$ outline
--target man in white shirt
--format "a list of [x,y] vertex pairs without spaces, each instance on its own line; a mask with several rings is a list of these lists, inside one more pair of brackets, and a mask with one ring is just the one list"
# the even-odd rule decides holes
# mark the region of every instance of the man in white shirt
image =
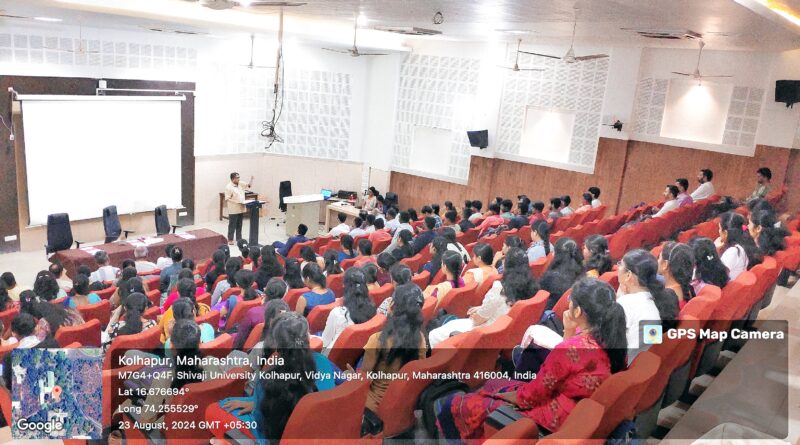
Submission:
[[243,219],[246,207],[244,204],[245,200],[245,190],[250,188],[250,184],[240,181],[240,175],[236,172],[230,173],[230,182],[226,185],[225,194],[225,199],[227,203],[228,215],[229,222],[228,227],[228,243],[233,244],[235,240],[242,239],[242,227]]
[[355,239],[356,237],[367,234],[367,232],[362,226],[364,222],[361,217],[356,217],[354,220],[354,225],[350,230],[349,235]]
[[40,341],[35,334],[36,320],[33,316],[24,312],[18,315],[12,320],[10,329],[13,337],[18,340],[18,348],[31,348],[39,344]]
[[691,197],[695,202],[701,200],[706,199],[714,195],[715,191],[714,187],[712,183],[713,173],[710,169],[702,169],[699,173],[697,178],[700,185],[692,194],[691,192]]
[[599,198],[601,192],[599,188],[595,186],[587,188],[589,189],[586,190],[591,194],[593,199],[592,200],[591,204],[593,208],[597,208],[601,206],[602,204]]
[[676,209],[680,206],[677,197],[679,190],[677,186],[673,185],[667,185],[664,192],[665,202],[661,209],[657,213],[653,215],[653,219],[654,218],[660,217],[671,211]]
[[148,250],[146,246],[139,245],[135,248],[134,252],[135,262],[135,266],[138,273],[146,273],[151,272],[159,268],[155,264],[146,260],[148,254]]
[[159,257],[156,262],[156,267],[161,270],[163,270],[173,264],[171,257],[171,252],[175,245],[171,243],[166,245],[165,250],[166,257]]
[[561,197],[562,204],[563,206],[560,210],[561,216],[566,216],[570,215],[574,213],[574,208],[573,210],[570,206],[571,202],[571,198],[569,195],[565,195]]
[[390,233],[394,234],[401,223],[397,217],[397,210],[393,208],[389,208],[386,213],[385,228],[389,230]]
[[99,268],[96,271],[92,272],[89,278],[91,283],[98,282],[111,281],[116,279],[121,269],[109,265],[109,258],[107,253],[103,251],[99,251],[94,256]]
[[401,211],[398,216],[399,224],[394,233],[393,238],[391,244],[384,250],[389,253],[396,248],[399,237],[400,231],[407,230],[413,234],[414,232],[413,228],[409,222],[410,217],[407,211]]
[[60,289],[65,291],[73,289],[73,282],[67,275],[65,270],[63,266],[60,262],[54,262],[49,265],[49,270],[56,278],[57,283]]
[[350,226],[345,222],[347,216],[345,213],[339,212],[337,218],[340,223],[336,226],[330,230],[329,234],[333,237],[339,237],[350,232]]

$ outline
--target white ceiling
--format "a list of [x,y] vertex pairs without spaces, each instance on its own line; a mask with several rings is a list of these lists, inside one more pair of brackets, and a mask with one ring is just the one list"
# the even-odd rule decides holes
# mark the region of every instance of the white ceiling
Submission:
[[[770,17],[761,10],[744,6],[748,0],[595,0],[446,0],[306,0],[306,6],[286,8],[287,32],[298,34],[299,39],[309,32],[309,40],[325,40],[325,33],[348,33],[356,15],[363,14],[367,20],[364,27],[369,28],[379,25],[424,27],[441,31],[442,35],[434,38],[469,41],[484,41],[490,39],[512,40],[518,36],[495,31],[510,29],[531,31],[522,36],[526,43],[563,44],[570,35],[576,5],[579,12],[576,43],[581,44],[635,46],[697,47],[694,42],[654,40],[643,38],[620,28],[642,28],[664,30],[690,30],[703,34],[709,49],[784,50],[800,47],[800,27]],[[81,24],[86,27],[123,29],[158,24],[219,34],[259,31],[267,33],[276,30],[276,7],[255,7],[216,11],[185,0],[0,0],[0,7],[7,14],[64,18],[64,24]],[[434,26],[432,19],[437,10],[444,15],[444,24]],[[800,11],[800,0],[781,0],[786,3]],[[0,26],[7,23],[19,25],[21,21],[0,18]],[[342,36],[337,36],[330,41],[342,41]]]

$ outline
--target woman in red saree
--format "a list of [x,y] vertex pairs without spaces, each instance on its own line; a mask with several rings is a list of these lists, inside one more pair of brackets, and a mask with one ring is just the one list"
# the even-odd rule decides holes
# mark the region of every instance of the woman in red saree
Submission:
[[524,415],[535,421],[539,427],[551,432],[557,431],[577,403],[582,399],[590,396],[610,374],[624,369],[626,365],[625,315],[622,308],[615,300],[615,291],[607,284],[595,278],[584,278],[573,286],[568,310],[563,313],[564,339],[547,357],[533,381],[523,382],[508,380],[490,380],[476,393],[458,394],[437,403],[437,420],[442,436],[448,439],[474,440],[483,438],[483,423],[492,412],[503,405],[513,405]]

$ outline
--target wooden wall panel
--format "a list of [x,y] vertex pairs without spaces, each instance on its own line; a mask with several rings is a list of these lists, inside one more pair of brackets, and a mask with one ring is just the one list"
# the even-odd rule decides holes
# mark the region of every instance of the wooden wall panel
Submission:
[[789,151],[790,152],[785,179],[785,184],[787,188],[787,194],[784,200],[785,209],[794,214],[800,210],[800,150],[794,149]]
[[743,156],[636,141],[629,141],[626,172],[623,181],[620,208],[624,210],[637,203],[661,199],[665,185],[674,183],[675,178],[684,177],[690,180],[690,189],[693,190],[698,184],[696,178],[700,168],[710,168],[714,173],[713,183],[719,194],[742,198],[748,196],[756,186],[755,171],[760,167],[767,166],[773,171],[773,183],[779,186],[783,183],[789,159],[790,149],[757,145],[754,157]]

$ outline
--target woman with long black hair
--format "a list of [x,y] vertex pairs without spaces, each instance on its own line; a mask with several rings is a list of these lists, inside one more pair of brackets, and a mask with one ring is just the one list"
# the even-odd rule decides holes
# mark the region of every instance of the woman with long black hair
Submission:
[[232,257],[226,261],[225,270],[226,279],[218,283],[214,289],[211,299],[211,306],[216,306],[223,294],[228,290],[237,286],[235,278],[237,272],[242,269],[242,260],[238,257]]
[[263,291],[271,279],[275,277],[280,277],[284,275],[284,269],[278,259],[278,257],[274,247],[270,245],[267,245],[261,248],[261,262],[255,273],[255,281],[259,289]]
[[113,340],[120,335],[128,335],[137,334],[156,326],[158,324],[153,320],[144,318],[143,314],[149,303],[148,299],[144,294],[136,292],[128,295],[122,302],[122,305],[112,313],[111,319],[107,328],[103,333],[102,338],[102,346],[104,350],[107,350]]
[[603,274],[612,270],[613,264],[608,249],[608,240],[602,235],[595,234],[588,237],[584,240],[583,254],[585,270],[588,277],[598,278]]
[[425,298],[432,296],[436,297],[439,302],[453,289],[463,287],[465,284],[463,279],[460,275],[463,264],[461,255],[455,251],[447,250],[442,256],[441,266],[445,274],[445,280],[439,284],[433,285],[429,285],[425,290],[424,294]]
[[674,242],[667,242],[663,247],[660,255],[658,259],[658,271],[660,275],[664,277],[666,288],[674,292],[679,306],[679,310],[683,308],[688,301],[696,295],[692,283],[695,265],[693,249],[686,244]]
[[720,216],[719,229],[719,237],[715,242],[719,252],[721,261],[728,269],[728,275],[730,280],[735,280],[741,273],[758,264],[763,260],[762,256],[753,240],[750,236],[747,230],[747,222],[743,216],[735,212],[726,212]]
[[288,285],[290,289],[297,289],[305,287],[304,281],[300,267],[300,263],[294,259],[288,258],[285,261],[285,272],[283,278]]
[[531,234],[532,242],[527,251],[528,261],[532,262],[538,259],[549,255],[553,247],[550,241],[550,227],[546,220],[535,220],[531,226]]
[[226,253],[222,250],[217,249],[212,255],[211,262],[206,273],[205,278],[206,288],[208,292],[214,292],[214,284],[218,277],[226,272],[225,271]]
[[464,272],[464,280],[466,284],[474,282],[481,284],[486,278],[498,272],[493,265],[494,254],[490,245],[483,243],[479,243],[474,246],[473,251],[472,261],[476,266],[475,268],[469,269]]
[[571,238],[563,237],[556,241],[554,249],[554,256],[546,272],[557,272],[562,274],[572,282],[576,281],[580,277],[584,274],[583,255],[581,249],[575,241]]
[[523,415],[533,420],[539,427],[551,432],[558,431],[571,411],[580,400],[591,396],[604,380],[612,374],[625,369],[626,365],[625,355],[627,346],[624,309],[614,299],[614,290],[607,284],[594,278],[584,278],[573,286],[568,309],[564,313],[564,340],[557,345],[544,361],[537,374],[537,378],[529,382],[521,382],[504,379],[489,380],[479,392],[467,394],[460,393],[437,403],[437,416],[441,434],[445,438],[466,441],[483,437],[483,424],[490,413],[504,405],[512,405]]
[[778,251],[784,250],[786,246],[784,238],[789,235],[789,232],[778,226],[778,220],[774,212],[766,210],[757,210],[749,214],[748,232],[763,255],[772,256]]
[[376,315],[376,308],[369,295],[367,287],[365,274],[358,268],[350,268],[344,273],[343,288],[343,305],[335,308],[329,313],[322,336],[323,347],[325,355],[335,343],[340,334],[349,326],[355,324],[360,324],[369,320]]
[[295,308],[296,312],[306,317],[314,307],[321,305],[326,305],[334,302],[335,298],[333,291],[327,288],[327,281],[320,267],[315,263],[308,263],[303,269],[303,277],[305,285],[309,290],[299,297]]

